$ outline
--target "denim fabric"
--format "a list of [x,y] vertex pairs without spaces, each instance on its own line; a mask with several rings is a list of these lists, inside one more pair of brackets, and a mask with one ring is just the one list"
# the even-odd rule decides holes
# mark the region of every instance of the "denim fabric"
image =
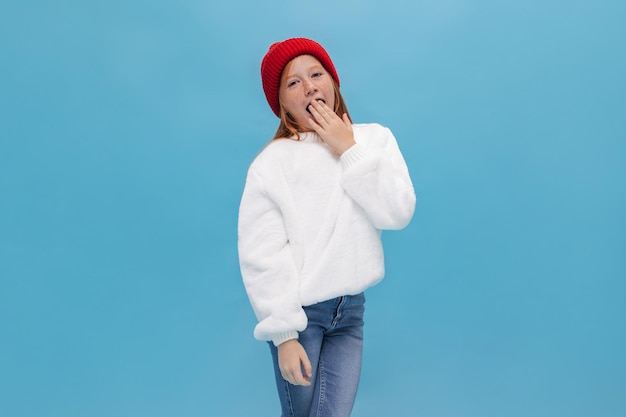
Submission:
[[270,342],[270,347],[273,358],[276,381],[283,417],[348,417],[352,410],[356,396],[361,370],[363,343],[363,319],[365,298],[363,292],[357,295],[340,297],[309,306],[304,307],[308,320],[307,328],[299,334],[299,340],[307,353],[312,366],[311,386],[294,386],[283,379],[278,366],[277,348]]

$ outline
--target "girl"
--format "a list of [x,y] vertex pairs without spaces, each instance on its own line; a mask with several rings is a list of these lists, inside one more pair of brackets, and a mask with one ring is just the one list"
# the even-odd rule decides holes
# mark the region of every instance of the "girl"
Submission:
[[381,231],[385,229],[402,229],[411,221],[415,204],[415,194],[405,161],[390,130],[378,124],[353,124],[340,91],[340,80],[330,56],[320,44],[307,38],[291,38],[271,45],[261,64],[262,85],[269,106],[280,120],[274,139],[260,152],[249,168],[239,210],[238,243],[241,273],[253,309],[259,321],[253,333],[258,340],[269,341],[283,417],[347,417],[351,413],[360,377],[363,337],[364,290],[380,281],[385,275]]

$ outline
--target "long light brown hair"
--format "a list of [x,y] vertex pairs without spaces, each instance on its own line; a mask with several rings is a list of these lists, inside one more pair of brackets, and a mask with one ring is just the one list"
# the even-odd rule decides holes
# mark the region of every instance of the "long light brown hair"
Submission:
[[[300,140],[300,133],[308,130],[310,130],[301,126],[288,114],[283,105],[279,98],[280,114],[280,122],[277,130],[272,140],[283,138],[289,138],[293,136]],[[347,115],[351,122],[353,122],[349,114],[346,104],[334,79],[332,80],[335,99],[334,100],[334,112],[341,118],[344,113]]]

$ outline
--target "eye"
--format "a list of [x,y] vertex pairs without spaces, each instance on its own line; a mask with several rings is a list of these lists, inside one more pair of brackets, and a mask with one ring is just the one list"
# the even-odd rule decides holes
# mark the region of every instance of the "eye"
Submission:
[[324,74],[321,72],[315,72],[317,73],[313,73],[312,76],[314,78],[319,77]]
[[287,87],[291,87],[297,84],[297,80],[292,80],[287,83]]

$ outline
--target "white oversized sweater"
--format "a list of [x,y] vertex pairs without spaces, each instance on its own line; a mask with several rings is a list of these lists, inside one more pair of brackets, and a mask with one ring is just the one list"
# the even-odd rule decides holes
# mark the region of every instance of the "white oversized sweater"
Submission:
[[406,164],[390,129],[377,124],[354,124],[353,129],[355,144],[338,158],[314,132],[301,134],[301,140],[284,139],[272,141],[255,159],[249,168],[239,210],[238,233],[238,247],[241,273],[250,302],[259,321],[253,333],[258,340],[272,341],[276,345],[293,338],[308,325],[303,307],[344,295],[354,295],[379,282],[384,277],[384,263],[381,233],[383,229],[402,229],[411,221],[415,205],[415,194]]

